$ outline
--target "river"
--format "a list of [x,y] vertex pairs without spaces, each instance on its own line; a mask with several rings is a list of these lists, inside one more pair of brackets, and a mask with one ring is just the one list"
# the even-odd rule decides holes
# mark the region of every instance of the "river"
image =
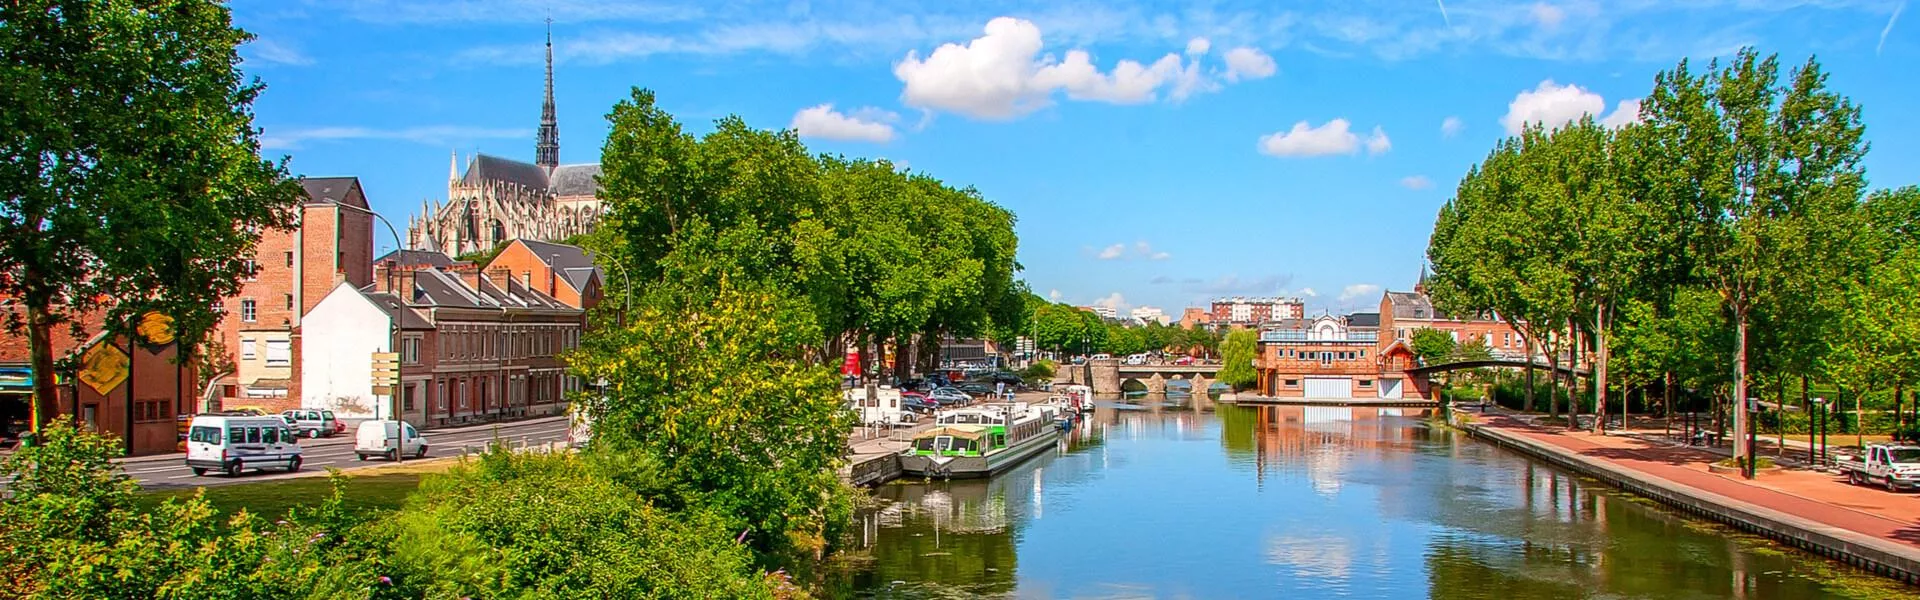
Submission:
[[1060,448],[988,481],[897,482],[874,489],[879,507],[859,517],[843,572],[827,590],[832,598],[1427,598],[1507,600],[1585,598],[1913,598],[1913,589],[1725,528],[1676,515],[1647,502],[1416,419],[1363,408],[1242,407],[1174,398],[1167,402],[1136,400],[1107,404],[1063,441]]

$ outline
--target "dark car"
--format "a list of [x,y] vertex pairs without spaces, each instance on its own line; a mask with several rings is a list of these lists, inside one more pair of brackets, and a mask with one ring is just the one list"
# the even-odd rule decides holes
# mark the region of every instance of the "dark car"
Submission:
[[994,388],[988,385],[977,383],[965,383],[954,387],[970,395],[978,397],[994,395]]
[[1022,377],[1015,373],[1005,371],[1001,371],[994,374],[990,380],[995,383],[1004,383],[1011,386],[1023,383],[1024,381]]
[[911,412],[923,414],[930,413],[938,409],[936,404],[918,396],[909,396],[903,395],[902,402],[902,407]]

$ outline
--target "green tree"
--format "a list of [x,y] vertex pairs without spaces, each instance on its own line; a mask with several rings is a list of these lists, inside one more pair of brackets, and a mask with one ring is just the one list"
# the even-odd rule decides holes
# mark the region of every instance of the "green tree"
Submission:
[[1411,350],[1427,365],[1438,365],[1450,362],[1456,351],[1456,343],[1451,334],[1440,330],[1428,328],[1421,328],[1411,334],[1410,341]]
[[252,37],[234,26],[224,3],[189,0],[166,2],[33,0],[0,6],[0,147],[0,154],[10,158],[0,170],[0,293],[25,309],[8,315],[6,328],[28,337],[35,385],[34,424],[38,428],[55,414],[52,328],[103,308],[106,322],[116,327],[149,310],[172,316],[176,335],[192,343],[205,337],[218,318],[212,306],[237,293],[262,230],[290,227],[302,192],[280,163],[262,160],[250,108],[263,86],[243,79],[236,47]]
[[1244,389],[1255,383],[1258,377],[1253,365],[1257,355],[1258,334],[1250,329],[1239,329],[1227,334],[1225,341],[1221,345],[1222,365],[1218,375],[1220,381],[1238,389]]
[[806,303],[751,289],[737,289],[724,281],[711,295],[687,300],[658,292],[637,308],[626,327],[602,329],[568,358],[575,376],[608,382],[605,394],[581,394],[574,400],[584,404],[594,419],[594,445],[634,454],[658,465],[667,482],[661,500],[674,511],[703,506],[721,516],[731,530],[743,532],[762,553],[821,550],[830,531],[850,515],[840,514],[831,498],[845,493],[837,478],[850,419],[842,408],[834,372],[804,359],[804,346],[820,338]]
[[[1641,105],[1658,171],[1667,175],[1659,190],[1693,217],[1685,237],[1698,277],[1720,293],[1735,327],[1731,395],[1735,402],[1734,435],[1745,437],[1750,416],[1739,401],[1749,396],[1749,333],[1757,308],[1767,305],[1770,295],[1788,290],[1785,280],[1796,275],[1791,266],[1829,251],[1846,252],[1846,247],[1834,248],[1829,215],[1843,213],[1860,200],[1865,178],[1859,162],[1866,150],[1859,110],[1849,99],[1828,89],[1820,64],[1811,58],[1781,83],[1776,56],[1761,58],[1753,49],[1744,49],[1723,68],[1715,60],[1704,73],[1693,75],[1685,61],[1657,77],[1654,90]],[[1743,456],[1746,448],[1736,445],[1735,456]]]

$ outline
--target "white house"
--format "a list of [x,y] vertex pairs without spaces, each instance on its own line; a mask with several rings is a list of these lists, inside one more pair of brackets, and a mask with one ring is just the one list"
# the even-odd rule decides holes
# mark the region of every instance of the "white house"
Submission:
[[391,313],[350,284],[340,283],[301,319],[302,354],[300,358],[301,404],[304,408],[333,410],[339,419],[369,419],[392,413],[388,397],[374,395],[372,387],[372,354],[391,351]]

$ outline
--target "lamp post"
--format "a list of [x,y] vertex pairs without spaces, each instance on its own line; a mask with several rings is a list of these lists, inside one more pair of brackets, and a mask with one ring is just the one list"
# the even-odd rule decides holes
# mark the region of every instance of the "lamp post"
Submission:
[[1748,421],[1744,473],[1745,479],[1754,479],[1756,475],[1755,470],[1757,462],[1755,452],[1757,437],[1757,427],[1751,416],[1757,416],[1759,409],[1758,400],[1754,398],[1748,398],[1744,408],[1750,416]]
[[[1826,455],[1826,431],[1828,407],[1828,401],[1823,397],[1812,398],[1813,405],[1818,409],[1817,423],[1809,423],[1813,426],[1809,440],[1809,461],[1816,465],[1825,461]],[[1819,455],[1817,461],[1814,455],[1817,440]],[[1818,436],[1816,441],[1814,435]]]
[[[401,405],[401,398],[405,395],[404,366],[407,358],[402,350],[401,325],[401,318],[405,303],[410,295],[410,290],[407,297],[395,292],[396,301],[390,321],[390,351],[401,353],[399,360],[394,361],[395,385],[390,396],[392,418],[397,422],[395,428],[395,458],[398,463],[404,454],[404,417]],[[410,251],[406,240],[397,235],[397,231],[386,218],[373,210],[336,201],[335,206],[369,215],[378,220],[388,229],[395,242],[397,248]]]

